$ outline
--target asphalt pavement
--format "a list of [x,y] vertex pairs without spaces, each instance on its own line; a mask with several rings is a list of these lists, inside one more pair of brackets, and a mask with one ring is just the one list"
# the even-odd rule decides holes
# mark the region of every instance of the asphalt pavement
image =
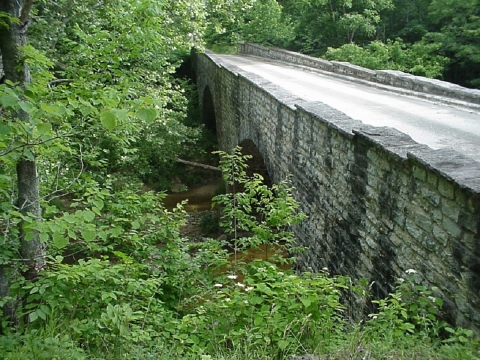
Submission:
[[362,82],[350,81],[346,78],[283,63],[244,55],[219,55],[222,59],[246,71],[256,74],[289,91],[300,98],[309,101],[320,101],[344,113],[352,118],[374,126],[389,126],[409,135],[416,142],[427,145],[434,149],[451,148],[475,160],[480,163],[480,110],[444,103],[437,98],[427,99],[393,92],[373,86],[369,86]]

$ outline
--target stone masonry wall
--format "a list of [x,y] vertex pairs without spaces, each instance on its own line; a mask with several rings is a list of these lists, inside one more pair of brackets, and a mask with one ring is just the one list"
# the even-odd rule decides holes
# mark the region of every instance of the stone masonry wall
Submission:
[[196,56],[197,81],[201,105],[205,88],[209,88],[213,97],[220,147],[227,152],[245,139],[253,140],[263,157],[272,181],[278,182],[291,173],[296,198],[301,204],[301,210],[309,216],[295,231],[297,239],[308,251],[297,260],[300,270],[310,269],[317,271],[326,267],[334,274],[350,275],[354,278],[365,277],[371,282],[376,296],[382,296],[392,290],[395,279],[404,276],[406,269],[416,269],[424,283],[444,299],[445,309],[455,324],[480,330],[480,164],[455,152],[447,150],[434,150],[413,141],[410,137],[391,128],[378,128],[365,125],[322,103],[304,101],[259,77],[222,62],[221,58],[210,52]]

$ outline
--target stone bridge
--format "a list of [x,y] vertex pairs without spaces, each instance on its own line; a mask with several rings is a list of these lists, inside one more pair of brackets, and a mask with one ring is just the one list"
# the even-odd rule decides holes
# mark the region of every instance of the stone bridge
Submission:
[[[405,277],[405,270],[415,269],[426,286],[435,289],[435,294],[443,298],[445,311],[455,324],[480,330],[480,162],[449,149],[433,149],[392,128],[368,126],[319,101],[307,101],[261,77],[231,64],[225,57],[207,51],[195,57],[195,71],[204,123],[217,133],[221,150],[229,151],[239,144],[263,160],[271,180],[277,182],[291,175],[296,197],[308,219],[294,229],[298,242],[308,250],[298,257],[298,269],[318,271],[326,266],[331,273],[367,278],[376,297],[391,292],[397,278]],[[319,69],[334,76],[344,76],[377,86],[384,85],[425,96],[439,96],[452,103],[461,102],[476,108],[480,103],[480,92],[437,81],[395,72],[366,70],[347,63],[330,62],[278,49],[268,49],[250,44],[241,44],[240,53],[264,57],[265,61],[280,60],[296,66]]]

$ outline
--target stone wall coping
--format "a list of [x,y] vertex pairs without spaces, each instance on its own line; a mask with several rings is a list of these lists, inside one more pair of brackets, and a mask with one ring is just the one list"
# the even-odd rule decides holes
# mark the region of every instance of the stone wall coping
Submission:
[[277,101],[294,110],[296,109],[296,105],[306,103],[306,101],[292,94],[288,91],[274,84],[260,76],[244,71],[238,67],[222,60],[218,55],[206,49],[205,55],[209,57],[218,67],[222,67],[228,70],[237,76],[244,79],[245,81],[249,82],[262,89],[276,99]]
[[419,149],[413,150],[407,154],[408,158],[422,164],[425,168],[438,174],[450,181],[455,183],[461,188],[471,193],[480,198],[480,163],[477,162],[451,149],[433,149],[427,147]]
[[293,64],[333,73],[392,87],[444,98],[445,103],[450,99],[455,103],[459,102],[465,106],[474,105],[475,109],[480,103],[480,90],[467,88],[440,80],[417,76],[394,70],[371,70],[345,62],[330,61],[278,48],[268,48],[256,44],[248,43],[239,43],[239,53],[273,59]]

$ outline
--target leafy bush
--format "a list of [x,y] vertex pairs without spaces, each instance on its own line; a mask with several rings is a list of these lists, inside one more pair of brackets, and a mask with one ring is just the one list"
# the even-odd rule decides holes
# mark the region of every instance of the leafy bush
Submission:
[[262,348],[269,351],[272,356],[291,353],[299,348],[306,340],[316,338],[328,338],[342,329],[344,325],[341,314],[343,308],[340,303],[340,288],[345,287],[345,278],[328,278],[325,273],[317,274],[306,273],[300,276],[295,275],[290,271],[282,271],[270,262],[255,261],[243,267],[238,276],[234,274],[217,278],[218,283],[213,285],[211,294],[193,313],[184,317],[179,325],[180,332],[177,336],[191,346],[192,350],[205,349],[210,352],[223,351],[229,348],[243,347],[247,344],[252,348]]
[[219,223],[219,216],[216,214],[212,212],[209,211],[205,211],[201,213],[200,218],[200,222],[199,224],[203,231],[208,234],[216,233],[218,232],[220,228]]
[[382,69],[397,70],[417,75],[433,78],[441,78],[444,70],[448,62],[448,59],[438,54],[442,44],[438,44],[423,42],[418,42],[413,45],[407,45],[398,37],[395,41],[387,40],[386,43],[376,40],[363,47],[357,45],[352,43],[344,45],[338,48],[329,48],[325,55],[328,60],[346,61],[356,65],[376,70]]

